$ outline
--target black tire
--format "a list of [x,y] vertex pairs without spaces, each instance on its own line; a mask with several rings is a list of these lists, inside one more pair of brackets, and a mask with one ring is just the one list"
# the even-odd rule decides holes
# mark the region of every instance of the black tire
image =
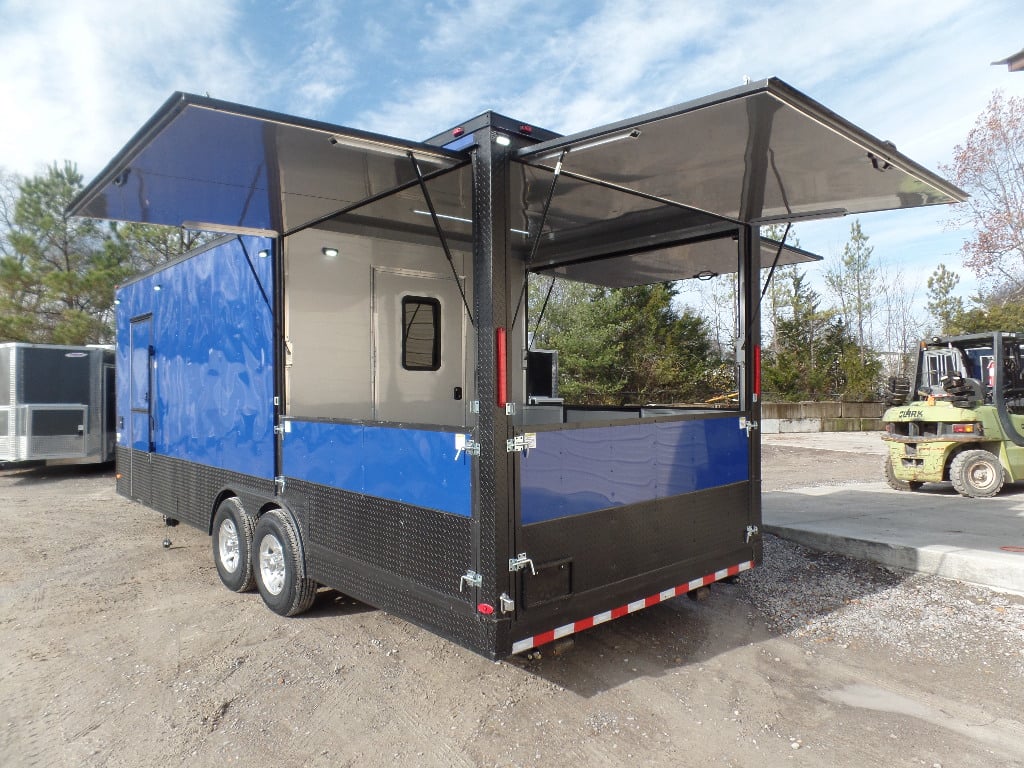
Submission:
[[904,481],[897,478],[894,473],[891,461],[891,456],[886,456],[883,463],[883,473],[886,481],[889,487],[897,491],[917,491],[923,486],[923,482],[915,481]]
[[950,465],[949,475],[954,487],[962,496],[973,498],[986,498],[994,496],[1001,490],[1005,481],[1005,474],[998,457],[986,450],[967,450],[956,455]]
[[215,563],[220,579],[228,589],[237,592],[251,591],[255,585],[252,563],[252,545],[256,522],[250,514],[245,511],[239,499],[231,496],[220,503],[214,517],[212,527],[212,546]]
[[274,612],[283,616],[294,616],[307,610],[313,604],[318,584],[301,575],[304,571],[298,532],[288,515],[281,509],[272,509],[265,513],[257,523],[253,542],[253,570],[258,590],[266,605]]

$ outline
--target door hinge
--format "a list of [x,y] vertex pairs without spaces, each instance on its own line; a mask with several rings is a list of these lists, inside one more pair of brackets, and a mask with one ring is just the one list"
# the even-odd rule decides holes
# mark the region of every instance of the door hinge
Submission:
[[507,416],[511,416],[515,415],[516,411],[516,406],[515,402],[507,402],[505,405],[505,412]]
[[506,448],[508,453],[517,452],[521,452],[537,447],[537,440],[536,433],[526,433],[522,435],[518,435],[506,441]]
[[471,588],[480,588],[482,585],[482,575],[472,570],[468,570],[460,579],[460,594],[467,585]]
[[746,528],[746,533],[745,542],[750,543],[752,539],[759,535],[760,531],[758,525],[748,525]]
[[515,609],[515,604],[513,599],[506,593],[502,593],[499,598],[499,602],[501,613],[512,613]]
[[520,553],[514,558],[509,558],[509,572],[517,572],[526,568],[529,567],[532,575],[536,575],[536,571],[532,559],[529,558],[526,553]]

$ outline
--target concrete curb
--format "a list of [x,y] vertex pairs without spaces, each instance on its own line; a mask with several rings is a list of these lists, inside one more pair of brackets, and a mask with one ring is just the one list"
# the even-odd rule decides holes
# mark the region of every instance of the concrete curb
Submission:
[[916,547],[897,543],[845,536],[786,525],[766,525],[765,530],[769,533],[819,551],[833,552],[859,559],[873,561],[895,569],[923,573],[1024,595],[1024,554],[993,552],[939,545]]

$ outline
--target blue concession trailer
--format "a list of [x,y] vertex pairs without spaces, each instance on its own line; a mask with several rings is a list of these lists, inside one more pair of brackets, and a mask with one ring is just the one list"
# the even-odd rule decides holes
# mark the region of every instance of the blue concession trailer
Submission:
[[[322,585],[384,609],[491,658],[521,652],[752,568],[762,557],[759,421],[759,301],[770,267],[808,259],[806,253],[758,238],[761,225],[961,201],[961,191],[784,83],[771,79],[567,137],[490,112],[424,142],[414,142],[185,94],[175,93],[71,206],[75,215],[224,232],[226,237],[123,286],[117,293],[117,490],[165,515],[211,532],[214,559],[225,586],[238,592],[256,587],[271,610],[290,616],[308,608]],[[527,303],[527,281],[558,277],[612,288],[729,274],[736,278],[738,316],[734,387],[739,401],[727,408],[652,406],[585,408],[528,391],[527,382],[550,378],[551,358],[529,354],[527,340],[539,313]],[[530,377],[530,359],[549,368]]]

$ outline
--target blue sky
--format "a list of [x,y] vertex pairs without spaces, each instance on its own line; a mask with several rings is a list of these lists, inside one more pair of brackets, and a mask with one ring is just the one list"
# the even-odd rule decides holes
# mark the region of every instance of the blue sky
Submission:
[[[733,87],[745,79],[777,76],[933,170],[947,162],[996,88],[1024,96],[1024,75],[989,64],[1024,48],[1024,3],[1019,0],[860,0],[856,2],[793,0],[752,3],[678,0],[413,1],[295,0],[277,3],[251,0],[0,0],[0,92],[6,113],[0,124],[0,167],[9,172],[32,175],[54,161],[72,159],[90,179],[175,89],[408,138],[421,140],[489,108],[565,134]],[[860,221],[881,261],[902,267],[909,282],[922,282],[940,261],[959,270],[961,233],[946,231],[944,209],[865,215]],[[802,246],[830,258],[842,250],[850,221],[803,223],[796,229]],[[975,283],[962,271],[966,291]]]

